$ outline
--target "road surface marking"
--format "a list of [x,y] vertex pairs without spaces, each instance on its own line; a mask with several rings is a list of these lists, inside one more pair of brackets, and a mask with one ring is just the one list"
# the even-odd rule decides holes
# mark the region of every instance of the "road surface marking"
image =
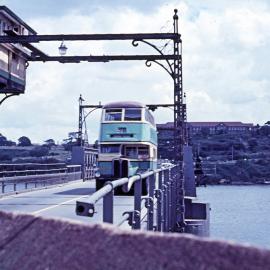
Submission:
[[34,214],[38,214],[51,209],[55,208],[70,202],[81,199],[82,198],[90,196],[88,195],[82,195],[84,196],[77,197],[67,201],[65,201],[59,204],[44,208],[40,210],[39,210],[31,213]]

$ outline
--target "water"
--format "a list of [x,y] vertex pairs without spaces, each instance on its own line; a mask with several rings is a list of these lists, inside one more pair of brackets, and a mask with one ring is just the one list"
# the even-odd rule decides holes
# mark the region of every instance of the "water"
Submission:
[[197,194],[200,201],[209,202],[211,207],[210,216],[210,230],[211,238],[220,239],[233,240],[237,242],[246,243],[270,249],[270,186],[265,185],[257,186],[215,186],[199,187],[197,190]]

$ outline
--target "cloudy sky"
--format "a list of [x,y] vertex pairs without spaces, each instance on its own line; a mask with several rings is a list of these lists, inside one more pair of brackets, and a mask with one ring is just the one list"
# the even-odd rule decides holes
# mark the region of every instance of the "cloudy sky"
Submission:
[[[171,32],[173,9],[178,7],[180,18],[180,30],[183,41],[183,63],[184,89],[187,95],[188,121],[242,121],[262,124],[270,119],[270,75],[270,46],[270,0],[187,0],[183,1],[139,0],[130,1],[116,0],[64,0],[60,1],[50,0],[0,0],[0,4],[8,6],[40,34],[77,33],[110,33]],[[31,63],[27,71],[27,85],[25,94],[8,100],[0,107],[0,133],[15,141],[22,135],[26,135],[34,142],[41,142],[51,137],[60,142],[68,133],[77,130],[78,116],[78,98],[81,93],[87,104],[103,103],[120,100],[135,100],[147,103],[170,103],[173,99],[173,82],[166,73],[157,66],[147,68],[142,61],[135,62],[63,64],[57,63]],[[142,45],[134,49],[129,42],[114,42],[80,42],[76,43],[66,42],[69,55],[96,55],[152,52],[148,48]],[[90,140],[97,138],[100,111],[94,111],[88,118],[87,123]],[[158,123],[172,121],[172,111],[163,108],[154,114]],[[50,54],[56,55],[59,42],[42,43],[37,46]],[[168,45],[167,52],[171,49]]]

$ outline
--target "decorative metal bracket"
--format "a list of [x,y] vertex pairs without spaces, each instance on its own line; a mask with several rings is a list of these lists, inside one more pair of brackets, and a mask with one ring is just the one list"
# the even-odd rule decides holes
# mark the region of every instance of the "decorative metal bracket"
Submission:
[[136,210],[132,211],[127,211],[122,214],[122,216],[127,215],[127,216],[126,220],[128,221],[128,225],[132,227],[132,229],[135,224],[135,219],[138,218],[140,219],[140,212]]
[[141,201],[145,201],[145,206],[147,209],[151,207],[152,204],[153,206],[154,202],[154,201],[152,197],[149,197],[145,196],[147,197],[142,197]]
[[[172,68],[173,64],[174,63],[170,63],[168,59],[165,59],[166,63],[167,63],[168,67],[161,63],[157,60],[147,60],[146,59],[145,64],[147,67],[151,67],[152,63],[153,62],[160,66],[161,67],[174,79],[174,72]],[[135,47],[137,47],[139,45],[139,41],[140,42],[144,43],[148,45],[158,52],[160,55],[164,56],[163,52],[159,49],[153,44],[149,42],[142,39],[135,39],[132,41],[132,45]]]
[[17,96],[20,94],[16,94],[12,93],[14,94],[3,94],[6,96],[0,100],[0,105],[7,99],[13,96]]

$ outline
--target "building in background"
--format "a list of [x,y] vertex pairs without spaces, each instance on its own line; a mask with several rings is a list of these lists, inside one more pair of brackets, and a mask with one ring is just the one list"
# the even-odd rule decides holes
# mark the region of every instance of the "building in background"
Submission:
[[[0,46],[0,94],[19,94],[24,93],[25,87],[25,79],[26,75],[27,59],[29,58],[30,54],[29,50],[28,50],[20,44],[2,43]],[[28,25],[9,9],[5,6],[0,6],[0,36],[7,35],[11,36],[22,35],[33,35],[38,34]]]
[[193,135],[200,134],[203,132],[211,134],[223,134],[221,133],[230,134],[236,134],[249,132],[253,131],[255,127],[252,123],[232,122],[188,122],[188,127],[190,135]]
[[98,154],[98,150],[90,146],[89,147],[85,146],[73,146],[72,149],[72,153],[71,164],[74,165],[81,165],[82,171],[82,178],[84,181],[87,180],[91,180],[95,178],[95,170],[97,167]]

